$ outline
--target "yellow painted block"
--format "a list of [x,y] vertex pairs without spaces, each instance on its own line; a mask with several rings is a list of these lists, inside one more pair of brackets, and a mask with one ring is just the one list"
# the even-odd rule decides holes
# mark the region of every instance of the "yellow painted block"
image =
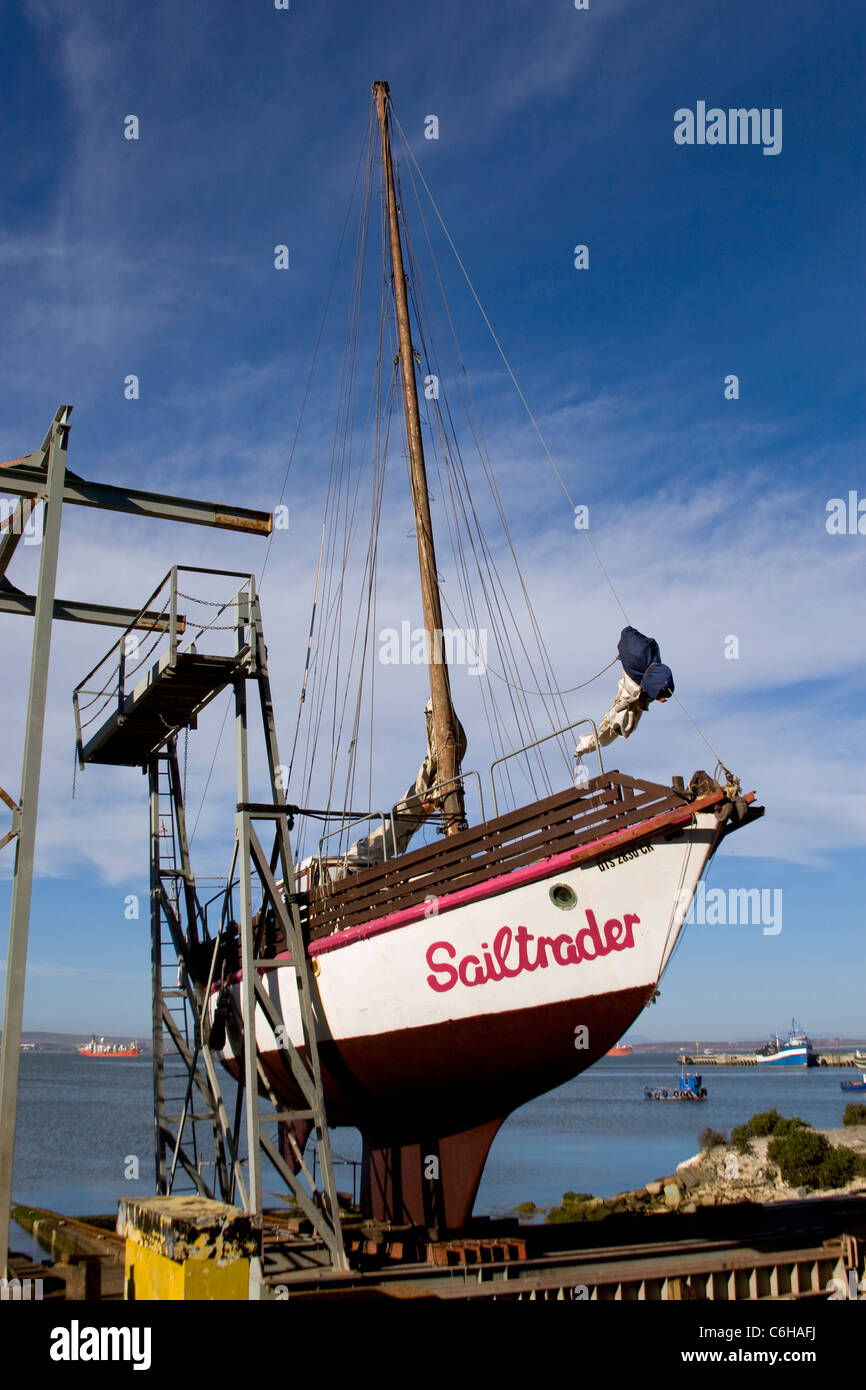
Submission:
[[188,1196],[123,1200],[119,1205],[117,1229],[125,1238],[126,1298],[138,1301],[246,1301],[249,1296],[250,1258],[260,1253],[261,1232],[247,1213],[210,1199]]
[[247,1301],[249,1292],[249,1259],[236,1259],[223,1263],[216,1260],[189,1259],[180,1263],[127,1239],[125,1250],[125,1285],[128,1297],[134,1297],[135,1301]]

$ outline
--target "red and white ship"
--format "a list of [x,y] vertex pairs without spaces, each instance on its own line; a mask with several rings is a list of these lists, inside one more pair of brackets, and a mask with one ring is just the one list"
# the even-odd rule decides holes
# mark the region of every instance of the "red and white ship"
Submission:
[[[373,1215],[420,1224],[462,1225],[468,1218],[490,1145],[505,1118],[524,1102],[570,1079],[604,1056],[653,998],[679,936],[695,887],[724,835],[759,811],[717,786],[693,796],[611,772],[580,789],[568,791],[346,879],[310,897],[310,945],[323,1010],[318,1037],[329,1123],[360,1128],[366,1143],[364,1203]],[[295,1046],[302,1042],[295,976],[286,957],[275,956],[268,985]],[[257,1042],[276,1093],[297,1106],[301,1100],[272,1034],[262,1020]],[[236,1075],[241,1064],[231,1045],[231,1029],[224,1056]],[[442,1187],[434,1195],[431,1174],[437,1174]]]
[[[667,786],[610,771],[470,826],[466,824],[462,759],[465,741],[452,704],[448,667],[441,654],[442,614],[424,462],[413,344],[410,331],[396,188],[390,148],[388,86],[374,86],[380,125],[396,331],[420,572],[430,683],[427,759],[398,813],[340,860],[314,856],[302,866],[293,901],[299,901],[317,988],[317,1034],[328,1123],[358,1127],[364,1139],[362,1205],[374,1218],[455,1228],[469,1217],[489,1147],[506,1117],[525,1102],[571,1079],[610,1051],[654,996],[679,937],[696,885],[724,836],[761,813],[731,775],[696,773],[691,782]],[[267,988],[293,1046],[304,1051],[296,975],[278,941],[265,968]],[[257,1010],[257,1045],[275,1096],[297,1110],[305,1105],[274,1030]],[[598,738],[602,744],[631,731],[646,706],[639,683],[626,681],[631,721]],[[409,851],[410,835],[431,815],[439,818],[443,839]],[[229,1020],[222,1058],[235,1076],[242,1070],[240,1038]],[[221,980],[241,1011],[240,978],[235,974]],[[301,1150],[309,1134],[308,1120],[292,1125]]]
[[97,1058],[133,1058],[141,1055],[141,1050],[134,1040],[128,1044],[118,1043],[106,1043],[104,1037],[93,1036],[88,1043],[77,1047],[78,1053],[84,1057]]

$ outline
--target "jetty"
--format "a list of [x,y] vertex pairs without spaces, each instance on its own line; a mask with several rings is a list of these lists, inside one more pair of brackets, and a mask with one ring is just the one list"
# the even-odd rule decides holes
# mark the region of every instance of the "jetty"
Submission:
[[[692,1054],[682,1053],[677,1056],[677,1063],[682,1066],[696,1066],[705,1067],[716,1066],[749,1067],[758,1065],[756,1053],[730,1052],[720,1052],[705,1054]],[[856,1061],[854,1052],[839,1053],[826,1052],[817,1054],[817,1065],[824,1067],[845,1067],[856,1068],[861,1065]]]

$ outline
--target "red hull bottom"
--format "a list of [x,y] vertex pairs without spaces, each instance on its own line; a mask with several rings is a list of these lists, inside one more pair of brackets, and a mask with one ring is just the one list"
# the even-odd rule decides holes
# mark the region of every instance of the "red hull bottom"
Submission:
[[[364,1141],[361,1192],[362,1209],[369,1217],[386,1222],[456,1230],[469,1220],[489,1150],[501,1124],[517,1107],[571,1079],[605,1055],[645,1007],[654,987],[647,986],[524,1010],[484,1015],[402,1032],[319,1043],[328,1123],[359,1128]],[[300,1098],[279,1052],[264,1053],[262,1061],[279,1098],[300,1109]],[[585,1027],[588,1047],[577,1048],[576,1028]],[[305,1123],[294,1130],[302,1148],[310,1131]],[[287,1143],[283,1155],[292,1162]]]

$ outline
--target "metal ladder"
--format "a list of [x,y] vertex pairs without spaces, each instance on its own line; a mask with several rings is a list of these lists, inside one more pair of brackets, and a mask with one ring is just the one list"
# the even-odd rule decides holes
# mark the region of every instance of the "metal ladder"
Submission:
[[[347,1269],[324,1100],[315,1023],[316,988],[300,921],[289,832],[291,819],[285,803],[259,603],[250,579],[248,592],[235,595],[237,667],[234,682],[238,780],[234,854],[224,894],[219,929],[210,931],[198,897],[191,866],[175,731],[149,759],[155,1155],[158,1191],[168,1194],[186,1189],[241,1206],[261,1220],[263,1205],[262,1158],[267,1158],[289,1190],[310,1232],[299,1239],[305,1262]],[[282,1018],[261,981],[260,969],[274,962],[256,955],[253,900],[289,948],[296,979],[301,1018],[303,1055],[288,1039]],[[234,950],[240,969],[241,1002],[230,1000],[232,1047],[241,1060],[236,1094],[226,1105],[211,1034],[226,948]],[[265,804],[249,802],[246,691],[251,680],[258,688],[271,797]],[[275,1095],[260,1056],[258,1034],[263,1025],[286,1064],[303,1099],[298,1109],[291,1109]],[[313,1127],[318,1140],[319,1189],[290,1128],[299,1121]],[[282,1125],[286,1149],[265,1130],[271,1124]],[[263,823],[274,835],[268,853],[259,836]],[[234,898],[239,889],[238,922],[234,922]]]
[[151,818],[151,905],[155,1160],[158,1191],[165,1193],[191,1191],[229,1201],[233,1198],[227,1159],[225,1109],[215,1068],[202,1045],[202,1018],[205,1004],[204,990],[195,984],[189,970],[191,948],[201,942],[203,922],[189,860],[182,792],[176,753],[176,740],[172,738],[165,751],[152,757],[149,767]]

